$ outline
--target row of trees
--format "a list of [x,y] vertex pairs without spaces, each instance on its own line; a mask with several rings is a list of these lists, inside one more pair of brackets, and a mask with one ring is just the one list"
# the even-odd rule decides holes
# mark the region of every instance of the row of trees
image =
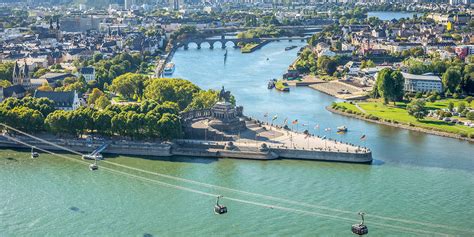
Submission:
[[86,133],[96,133],[106,135],[116,135],[125,136],[133,138],[159,138],[167,140],[170,139],[182,137],[181,124],[178,115],[179,111],[177,103],[167,102],[160,104],[153,101],[147,101],[140,105],[126,105],[128,106],[110,105],[105,109],[101,110],[84,107],[74,111],[54,110],[53,102],[44,98],[39,99],[35,98],[27,97],[21,100],[10,98],[0,104],[0,121],[12,126],[28,132],[33,132],[48,131],[57,134],[61,134],[80,135]]
[[[109,136],[118,135],[137,139],[148,138],[172,139],[182,137],[182,132],[179,113],[187,110],[209,108],[218,101],[218,91],[212,90],[205,91],[188,81],[180,79],[149,79],[138,74],[125,74],[124,79],[119,78],[111,87],[118,90],[124,90],[131,87],[134,94],[138,94],[144,98],[140,103],[121,105],[111,105],[108,96],[98,88],[94,88],[90,94],[87,101],[90,106],[71,111],[55,110],[53,101],[43,98],[36,98],[26,97],[20,100],[15,98],[8,98],[0,104],[0,120],[14,127],[30,132],[46,131],[58,134],[80,135],[87,133],[96,133]],[[142,90],[135,90],[138,84],[143,85]],[[230,102],[235,103],[233,96]]]
[[296,69],[301,72],[306,73],[312,73],[317,74],[328,75],[332,76],[336,71],[338,65],[342,63],[343,60],[339,57],[331,57],[325,56],[317,57],[317,55],[308,48],[305,48],[301,53],[298,60],[295,65]]

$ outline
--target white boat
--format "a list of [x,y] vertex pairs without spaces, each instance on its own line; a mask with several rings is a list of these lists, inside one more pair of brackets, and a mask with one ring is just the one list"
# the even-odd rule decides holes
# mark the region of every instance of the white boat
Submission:
[[347,132],[347,130],[348,130],[346,126],[339,126],[341,127],[337,127],[337,131],[340,132]]
[[165,66],[163,73],[165,75],[172,75],[174,73],[175,69],[175,64],[171,62],[169,64],[168,62]]

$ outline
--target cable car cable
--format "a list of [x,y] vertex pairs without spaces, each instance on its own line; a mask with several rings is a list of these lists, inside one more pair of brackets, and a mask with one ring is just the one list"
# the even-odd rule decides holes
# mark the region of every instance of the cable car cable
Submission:
[[[316,208],[324,209],[332,211],[339,212],[347,214],[353,214],[353,212],[342,210],[321,206],[293,201],[286,199],[275,197],[228,188],[219,186],[186,179],[167,175],[144,170],[111,162],[105,161],[101,161],[109,164],[116,165],[121,167],[156,175],[163,177],[200,185],[213,188],[217,188],[229,191],[251,195],[260,197],[276,201],[286,202],[292,204]],[[397,221],[414,224],[424,225],[455,230],[460,231],[471,232],[471,231],[453,228],[446,226],[437,224],[413,221],[381,216],[371,215],[366,215],[368,216],[383,219]],[[81,156],[84,154],[48,141],[29,134],[4,124],[0,124],[13,130],[32,138],[46,143],[59,148]],[[11,139],[28,146],[32,147],[34,146],[28,144],[12,138],[8,136],[3,135]],[[43,149],[35,148],[37,149],[55,155],[60,155],[55,153],[47,151]],[[236,201],[240,199],[226,197],[225,199]],[[330,216],[337,217],[335,216],[319,213],[316,215]],[[276,206],[264,204],[270,208],[276,208]],[[161,181],[156,181],[163,184],[172,185]],[[245,203],[255,203],[249,201],[241,200]],[[82,161],[71,158],[63,156],[71,160]],[[216,196],[216,194],[209,194],[208,192],[208,196]],[[372,224],[381,225],[378,223],[370,223]],[[107,168],[110,172],[113,169]],[[190,189],[198,192],[202,192],[201,191]],[[132,175],[133,174],[123,173],[124,174]],[[353,221],[351,219],[344,218],[345,219]],[[389,227],[397,227],[391,225]],[[343,218],[338,216],[339,219]],[[412,230],[421,231],[416,229]],[[113,170],[115,172],[121,172],[117,171]],[[142,176],[136,176],[137,178]],[[185,187],[178,186],[187,189]],[[90,163],[84,162],[88,164]]]

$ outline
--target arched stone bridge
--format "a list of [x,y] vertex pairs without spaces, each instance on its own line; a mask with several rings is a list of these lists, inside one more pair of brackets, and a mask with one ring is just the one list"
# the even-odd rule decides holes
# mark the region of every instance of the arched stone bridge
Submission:
[[190,44],[194,43],[197,45],[197,49],[201,49],[201,45],[208,42],[210,50],[214,48],[216,43],[220,42],[222,48],[226,48],[226,44],[229,42],[232,42],[234,48],[240,43],[260,43],[263,41],[276,41],[287,40],[291,42],[293,40],[298,40],[305,41],[309,38],[308,36],[298,37],[289,37],[267,38],[227,38],[223,35],[220,39],[197,38],[191,39],[187,39],[177,43],[177,47],[184,47],[184,49],[188,49]]

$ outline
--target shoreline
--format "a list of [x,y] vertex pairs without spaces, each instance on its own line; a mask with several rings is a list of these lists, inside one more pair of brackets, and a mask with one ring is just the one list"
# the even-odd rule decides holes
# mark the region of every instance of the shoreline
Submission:
[[362,120],[383,125],[399,128],[414,131],[429,134],[443,137],[454,138],[459,140],[463,140],[472,143],[474,143],[474,139],[473,139],[466,137],[462,137],[459,135],[451,133],[428,129],[415,126],[410,126],[406,124],[400,123],[397,124],[389,122],[378,120],[372,120],[355,114],[351,114],[334,109],[330,106],[326,106],[326,110],[327,110],[333,113]]

